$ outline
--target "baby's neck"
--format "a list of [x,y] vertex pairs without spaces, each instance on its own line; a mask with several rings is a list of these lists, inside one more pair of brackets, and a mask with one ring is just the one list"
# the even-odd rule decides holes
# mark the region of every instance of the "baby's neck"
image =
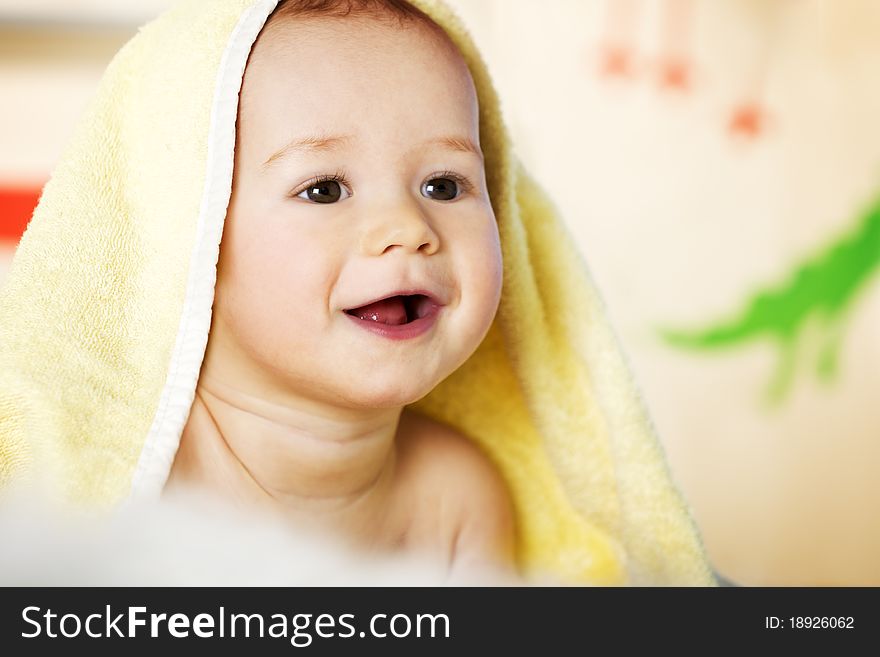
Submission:
[[215,382],[199,382],[196,396],[166,488],[192,484],[213,489],[243,503],[257,503],[299,519],[330,525],[342,523],[369,524],[390,497],[397,456],[395,438],[401,414],[399,408],[358,420],[331,418],[259,399]]

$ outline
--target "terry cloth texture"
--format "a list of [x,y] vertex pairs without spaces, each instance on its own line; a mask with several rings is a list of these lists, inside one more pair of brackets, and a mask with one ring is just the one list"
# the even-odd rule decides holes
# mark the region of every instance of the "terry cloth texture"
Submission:
[[[250,50],[276,0],[182,0],[138,32],[113,59],[92,102],[48,183],[18,248],[0,298],[0,483],[47,487],[62,500],[109,509],[133,497],[158,496],[166,480],[191,406],[208,338],[220,241],[231,189],[238,94]],[[440,0],[412,0],[444,28],[463,53],[475,80],[480,106],[480,134],[490,195],[498,222],[504,262],[503,291],[498,313],[486,338],[471,359],[412,407],[469,435],[492,458],[509,486],[517,515],[518,559],[523,573],[548,573],[573,584],[622,585],[715,585],[688,507],[672,480],[665,457],[586,266],[557,210],[515,156],[487,68],[461,20]]]

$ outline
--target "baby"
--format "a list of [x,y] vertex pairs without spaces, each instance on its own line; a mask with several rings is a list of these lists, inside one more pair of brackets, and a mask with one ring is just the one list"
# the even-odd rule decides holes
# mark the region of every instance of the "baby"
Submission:
[[282,2],[264,27],[249,57],[240,96],[233,188],[221,247],[211,329],[195,397],[165,491],[184,486],[210,487],[244,505],[266,506],[295,521],[338,532],[366,549],[418,551],[443,560],[454,571],[478,567],[513,568],[514,523],[510,497],[499,472],[467,436],[405,407],[426,395],[468,359],[487,334],[499,304],[502,279],[500,240],[487,189],[480,143],[476,89],[464,59],[442,29],[401,0],[365,3],[331,2]]

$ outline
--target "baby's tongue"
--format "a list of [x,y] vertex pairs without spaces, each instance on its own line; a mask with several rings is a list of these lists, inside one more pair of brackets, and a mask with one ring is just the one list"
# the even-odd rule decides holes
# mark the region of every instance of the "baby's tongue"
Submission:
[[350,313],[362,319],[392,325],[398,325],[407,323],[407,314],[402,297],[398,296],[379,301],[350,311]]

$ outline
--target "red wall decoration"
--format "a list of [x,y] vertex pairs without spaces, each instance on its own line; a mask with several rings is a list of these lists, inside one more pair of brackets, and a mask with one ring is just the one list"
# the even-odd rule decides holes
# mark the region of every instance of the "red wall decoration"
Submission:
[[0,186],[0,241],[17,243],[21,237],[31,217],[39,199],[42,188],[34,186]]

